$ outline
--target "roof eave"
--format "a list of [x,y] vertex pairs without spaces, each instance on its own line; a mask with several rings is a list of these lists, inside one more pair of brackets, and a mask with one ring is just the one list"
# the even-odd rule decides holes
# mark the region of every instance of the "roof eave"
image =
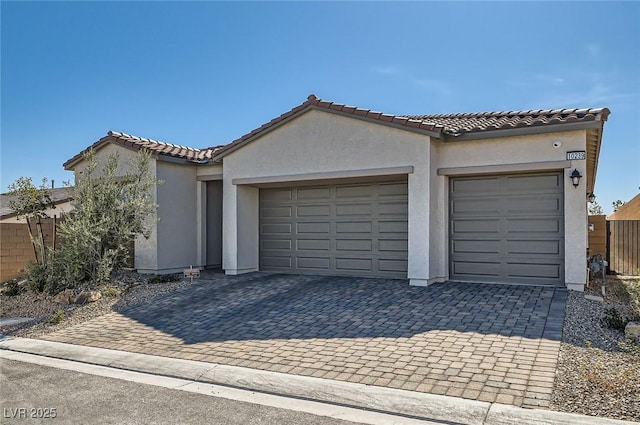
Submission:
[[537,134],[572,131],[587,129],[595,129],[602,128],[603,121],[589,121],[587,122],[566,123],[547,125],[543,125],[506,129],[487,130],[475,132],[464,133],[459,135],[443,134],[443,141],[450,142],[476,140],[493,138],[510,137]]

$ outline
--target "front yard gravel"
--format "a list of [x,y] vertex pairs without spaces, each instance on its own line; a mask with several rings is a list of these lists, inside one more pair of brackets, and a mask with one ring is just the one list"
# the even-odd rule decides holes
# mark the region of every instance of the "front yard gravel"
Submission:
[[640,351],[634,353],[622,351],[619,344],[624,342],[624,333],[607,327],[602,322],[606,310],[613,307],[627,314],[631,314],[630,308],[624,305],[605,303],[586,299],[582,293],[570,292],[567,302],[563,334],[550,409],[574,413],[635,421],[640,420]]

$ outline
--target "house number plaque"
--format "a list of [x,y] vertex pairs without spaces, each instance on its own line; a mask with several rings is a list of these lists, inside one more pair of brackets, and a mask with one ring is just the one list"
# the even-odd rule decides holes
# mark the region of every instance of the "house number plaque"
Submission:
[[584,151],[568,151],[567,154],[566,159],[569,160],[585,160],[586,158],[586,152]]

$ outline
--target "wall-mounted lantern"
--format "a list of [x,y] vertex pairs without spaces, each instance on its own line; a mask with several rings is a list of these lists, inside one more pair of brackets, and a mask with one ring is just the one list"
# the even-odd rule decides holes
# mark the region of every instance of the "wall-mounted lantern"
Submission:
[[570,177],[572,181],[573,186],[576,188],[578,187],[580,180],[583,177],[577,169],[574,169],[571,174]]
[[596,199],[596,195],[592,192],[587,194],[587,199],[589,203],[594,203]]

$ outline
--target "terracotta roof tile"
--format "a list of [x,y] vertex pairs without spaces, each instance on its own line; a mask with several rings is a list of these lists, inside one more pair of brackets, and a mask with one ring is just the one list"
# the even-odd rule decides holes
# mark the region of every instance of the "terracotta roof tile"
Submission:
[[106,136],[102,138],[75,156],[64,163],[65,168],[81,159],[82,155],[90,149],[96,149],[108,142],[126,146],[137,150],[144,149],[153,154],[183,159],[195,162],[206,161],[212,158],[214,153],[218,151],[223,146],[219,146],[203,149],[199,149],[136,136],[125,133],[113,131],[109,131]]

